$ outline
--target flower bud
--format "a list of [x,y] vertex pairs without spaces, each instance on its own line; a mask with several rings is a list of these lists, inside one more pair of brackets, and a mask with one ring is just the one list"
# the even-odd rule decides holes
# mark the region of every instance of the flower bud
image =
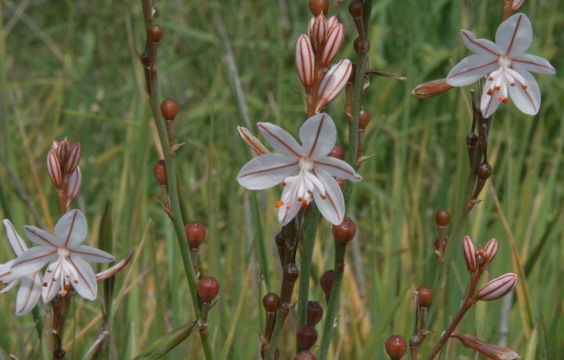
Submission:
[[165,100],[161,102],[160,107],[161,113],[164,119],[167,120],[173,120],[176,116],[179,110],[179,107],[177,103],[172,99],[165,99]]
[[327,21],[327,32],[329,33],[339,24],[338,20],[336,16],[331,16]]
[[318,112],[324,107],[336,98],[345,86],[350,76],[352,69],[352,63],[347,59],[343,59],[338,63],[331,67],[321,82],[318,93],[318,102],[315,110]]
[[411,93],[415,96],[421,99],[425,99],[430,98],[443,93],[453,88],[453,87],[448,84],[445,79],[439,79],[423,83],[414,88]]
[[331,63],[340,49],[342,45],[344,34],[344,28],[343,24],[337,24],[329,33],[324,47],[321,55],[320,62],[321,67],[328,67]]
[[62,175],[61,168],[56,152],[54,150],[50,150],[47,155],[47,169],[51,180],[53,184],[56,188],[60,188],[63,183],[63,179]]
[[496,240],[497,239],[490,239],[485,246],[484,251],[484,257],[485,265],[488,264],[492,261],[496,254],[498,249],[498,244]]
[[281,301],[280,297],[275,293],[267,293],[263,298],[263,305],[266,311],[270,313],[273,313],[277,311],[280,305]]
[[498,299],[504,296],[512,290],[515,286],[518,280],[518,276],[513,273],[507,273],[486,283],[479,291],[475,297],[475,300],[489,301]]
[[420,308],[429,308],[431,304],[432,300],[432,291],[428,287],[422,286],[418,286],[417,291],[418,303]]
[[356,225],[354,221],[348,217],[345,217],[340,225],[332,225],[332,232],[336,242],[342,245],[346,245],[350,241],[352,240],[356,233]]
[[206,227],[202,223],[195,221],[190,221],[185,227],[185,232],[191,251],[197,251],[201,244],[205,240],[207,233]]
[[257,154],[261,155],[269,153],[269,152],[259,139],[255,137],[248,129],[244,127],[238,126],[237,129],[239,136],[248,144],[250,148],[256,152]]
[[337,158],[343,160],[345,156],[343,148],[339,144],[335,144],[335,145],[331,151],[328,156]]
[[206,277],[201,278],[198,282],[197,291],[199,296],[203,303],[210,303],[218,295],[219,289],[219,284],[215,277]]
[[512,6],[511,10],[514,11],[515,11],[521,7],[525,0],[513,0],[512,2]]
[[302,352],[298,353],[294,359],[295,360],[315,360],[317,359],[315,355],[309,351],[300,351]]
[[328,0],[310,0],[309,3],[309,8],[313,15],[317,16],[318,15],[322,13],[325,14],[328,12],[329,2]]
[[362,129],[366,129],[371,119],[371,117],[370,113],[366,110],[365,109],[361,109],[360,111],[359,122],[359,128]]
[[320,280],[320,284],[323,291],[325,295],[327,301],[328,301],[331,293],[334,277],[334,270],[327,270],[322,276]]
[[307,314],[307,325],[314,327],[314,326],[318,324],[322,317],[324,311],[322,306],[321,306],[319,302],[313,301],[309,301],[308,303]]
[[77,196],[80,190],[81,184],[81,172],[80,167],[77,166],[73,172],[68,176],[67,191],[67,205]]
[[56,141],[53,142],[51,148],[52,150],[56,151],[56,153],[60,161],[64,161],[66,159],[69,149],[69,144],[67,140],[68,139],[65,139],[61,141],[60,142]]
[[163,186],[167,184],[166,170],[165,161],[163,160],[159,160],[155,165],[153,169],[154,176],[159,183],[159,184]]
[[312,48],[318,52],[323,46],[326,38],[327,32],[327,20],[324,15],[318,15],[315,19],[312,30],[311,37]]
[[475,272],[477,268],[476,254],[474,244],[472,240],[469,236],[464,236],[463,241],[463,250],[464,256],[468,271],[471,273]]
[[315,58],[312,47],[309,37],[303,34],[298,37],[296,48],[296,52],[295,56],[296,66],[300,80],[306,89],[312,86],[314,79],[314,68]]
[[437,225],[442,226],[446,226],[449,224],[450,218],[450,214],[447,212],[449,211],[441,210],[436,213],[435,218]]
[[456,333],[451,335],[451,337],[460,340],[464,346],[473,350],[477,352],[490,359],[497,360],[518,360],[521,358],[517,353],[510,349],[497,345],[486,343],[471,335],[467,334],[462,334]]
[[147,35],[148,39],[152,42],[159,42],[163,35],[164,31],[164,30],[161,26],[157,25],[150,25],[147,29]]
[[317,340],[318,334],[314,327],[307,325],[305,325],[300,327],[297,331],[296,337],[298,346],[300,350],[310,350],[315,344]]
[[79,164],[81,156],[81,147],[80,143],[74,143],[69,149],[65,164],[65,173],[67,174],[71,174],[76,168]]
[[402,336],[398,335],[392,335],[386,340],[385,344],[385,348],[387,353],[392,360],[400,360],[405,353],[407,349],[407,345],[405,340]]

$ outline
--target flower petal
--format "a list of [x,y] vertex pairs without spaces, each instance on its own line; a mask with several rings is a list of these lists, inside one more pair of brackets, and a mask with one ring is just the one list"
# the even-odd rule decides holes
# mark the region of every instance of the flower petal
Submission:
[[47,263],[56,259],[57,257],[57,250],[49,246],[34,246],[26,251],[15,259],[11,271],[14,274],[18,276],[23,276],[37,271],[43,267]]
[[42,292],[42,288],[39,273],[34,273],[30,276],[22,277],[20,281],[21,285],[19,289],[17,294],[16,305],[16,309],[15,316],[22,316],[30,312],[36,305]]
[[272,187],[282,182],[287,177],[297,172],[298,168],[298,160],[281,154],[265,154],[251,160],[241,168],[237,176],[237,181],[244,187],[251,190],[260,190]]
[[[0,290],[0,294],[6,293],[15,287],[19,282],[19,278],[15,279],[14,279],[8,282],[7,286],[6,286]],[[4,283],[6,283],[5,281]]]
[[329,174],[336,177],[349,180],[353,182],[358,182],[362,180],[362,176],[357,173],[349,164],[344,161],[337,158],[327,156],[315,161],[316,168],[322,169]]
[[297,142],[292,135],[280,127],[271,123],[265,122],[259,122],[257,126],[259,130],[267,140],[270,144],[276,151],[289,157],[295,157],[297,158],[301,157],[300,151],[301,147]]
[[497,45],[501,47],[506,54],[511,55],[519,55],[524,53],[529,47],[532,41],[532,26],[530,21],[526,15],[521,12],[510,17],[501,24],[497,29],[495,37]]
[[495,95],[499,95],[497,92],[492,95],[488,95],[488,87],[484,86],[482,93],[480,104],[480,108],[483,116],[486,118],[490,117],[497,109],[500,103],[501,103],[501,99]]
[[281,226],[283,226],[290,222],[298,213],[302,206],[302,203],[297,201],[297,194],[300,183],[295,178],[294,181],[289,181],[287,185],[284,189],[281,196],[281,201],[284,203],[280,207],[278,213],[278,220]]
[[70,274],[72,285],[78,293],[81,296],[89,300],[94,300],[97,296],[97,285],[95,273],[91,265],[84,261],[81,257],[71,254],[67,259],[73,270]]
[[541,74],[554,75],[556,72],[555,68],[545,59],[541,57],[529,54],[524,54],[517,57],[512,58],[512,62],[518,64],[522,68],[529,71]]
[[56,248],[63,245],[62,240],[56,238],[45,230],[32,226],[27,225],[23,228],[28,239],[34,243],[41,246],[46,246]]
[[537,114],[540,108],[541,98],[539,87],[534,77],[528,72],[515,66],[514,68],[525,80],[527,84],[523,84],[517,80],[515,86],[509,87],[509,93],[511,98],[519,110],[526,114],[531,115]]
[[63,267],[61,262],[59,260],[49,265],[45,273],[42,285],[42,297],[44,302],[48,303],[56,296],[58,292],[61,287],[61,272],[63,271]]
[[64,214],[57,222],[55,226],[55,235],[58,240],[62,242],[63,245],[70,248],[77,246],[86,240],[88,228],[85,216],[80,210],[74,209]]
[[495,70],[499,67],[497,59],[480,55],[472,55],[463,59],[451,70],[447,76],[447,83],[452,86],[464,86],[472,83],[489,73]]
[[320,157],[324,157],[331,152],[336,142],[336,136],[337,136],[335,123],[327,113],[319,113],[309,118],[301,127],[299,131],[300,140],[302,141],[302,154],[310,158],[315,159]]
[[345,207],[344,199],[340,188],[336,180],[332,176],[322,169],[316,169],[315,174],[323,183],[326,189],[326,193],[323,197],[316,187],[313,193],[315,202],[321,214],[333,225],[338,225],[342,223],[344,217]]
[[102,250],[87,246],[79,245],[79,246],[69,250],[73,254],[79,256],[84,260],[89,262],[102,263],[107,263],[115,260],[114,256]]
[[485,57],[493,58],[497,58],[503,51],[498,45],[491,41],[487,39],[476,39],[475,35],[471,31],[465,30],[461,30],[461,37],[465,46],[470,50],[476,53]]
[[8,238],[12,248],[17,256],[21,255],[28,248],[24,242],[17,232],[14,226],[8,219],[4,219],[3,222]]

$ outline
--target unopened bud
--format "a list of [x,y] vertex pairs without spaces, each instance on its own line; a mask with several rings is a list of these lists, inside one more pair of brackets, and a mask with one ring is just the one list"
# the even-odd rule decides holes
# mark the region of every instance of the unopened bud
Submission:
[[155,165],[153,169],[153,172],[154,176],[161,186],[162,185],[166,185],[167,183],[166,169],[165,162],[164,160],[159,160]]
[[62,161],[66,159],[69,149],[69,144],[67,140],[68,139],[65,139],[61,141],[60,142],[56,141],[53,142],[51,148],[53,150],[55,150],[60,161]]
[[334,278],[335,273],[334,270],[327,270],[322,276],[320,280],[320,285],[325,295],[327,301],[329,300],[333,284]]
[[200,298],[203,303],[210,303],[218,295],[219,289],[219,284],[215,277],[206,277],[201,278],[198,282],[197,291]]
[[398,335],[392,335],[386,340],[385,345],[386,352],[390,356],[391,360],[400,360],[405,353],[407,349],[407,344],[405,340],[402,336]]
[[63,183],[63,179],[62,175],[61,168],[56,152],[52,150],[50,150],[47,155],[47,167],[48,173],[53,184],[56,188],[60,188]]
[[263,298],[263,305],[266,311],[270,313],[273,313],[277,311],[280,305],[281,301],[280,297],[277,294],[273,293],[267,293]]
[[414,88],[411,93],[415,96],[421,99],[425,99],[430,98],[443,93],[453,88],[453,86],[450,86],[446,81],[446,79],[439,79],[423,83]]
[[515,286],[518,280],[518,276],[513,273],[507,273],[486,283],[479,291],[475,297],[476,300],[489,301],[498,299],[504,296],[512,290]]
[[310,350],[315,344],[317,340],[318,334],[314,327],[307,325],[305,325],[298,328],[296,336],[297,343],[300,350]]
[[162,115],[165,120],[173,120],[176,116],[179,110],[178,104],[172,99],[165,99],[165,100],[161,102],[160,108],[161,112]]
[[315,57],[310,40],[308,36],[303,34],[298,37],[296,48],[296,52],[295,56],[296,66],[300,80],[306,89],[312,86],[314,79],[314,71]]
[[362,129],[366,129],[371,119],[371,117],[370,113],[366,110],[365,109],[361,109],[360,111],[359,122],[359,128]]
[[495,238],[494,239],[490,239],[487,243],[484,248],[484,258],[485,264],[489,264],[492,261],[496,254],[498,249],[498,244]]
[[317,359],[315,355],[309,351],[300,351],[302,352],[298,353],[294,359],[295,360],[315,360]]
[[476,255],[475,248],[474,244],[472,240],[469,236],[464,236],[463,241],[463,251],[466,264],[467,268],[470,273],[474,273],[476,271],[477,267]]
[[66,159],[65,168],[65,173],[67,174],[71,174],[76,168],[79,164],[81,156],[81,147],[80,143],[76,143],[69,147],[68,155]]
[[157,25],[150,25],[147,29],[147,35],[148,39],[152,42],[159,42],[163,35],[164,31],[164,30],[161,26]]
[[497,360],[518,360],[521,358],[517,353],[510,349],[497,345],[486,343],[473,336],[468,334],[463,334],[455,333],[450,336],[459,340],[460,340],[464,346],[473,350],[481,354],[490,359]]
[[435,220],[438,226],[446,226],[449,224],[450,218],[450,214],[448,213],[449,212],[444,210],[440,210],[436,213],[435,218]]
[[318,15],[315,19],[312,30],[311,37],[312,48],[315,49],[316,53],[323,47],[326,38],[327,32],[327,20],[324,15]]
[[324,310],[320,303],[315,301],[310,301],[308,302],[307,313],[307,325],[312,326],[314,326],[318,324],[321,319],[323,315]]
[[206,227],[202,223],[195,221],[190,221],[185,227],[185,232],[191,251],[197,251],[202,243],[203,243],[206,237],[207,233]]
[[343,160],[345,156],[343,148],[339,144],[335,144],[335,145],[331,151],[328,156],[337,158]]
[[331,29],[328,36],[321,55],[320,61],[321,67],[328,67],[331,63],[340,49],[342,45],[344,34],[344,28],[343,24],[337,24]]
[[331,16],[327,21],[327,29],[328,33],[331,32],[334,27],[339,24],[338,20],[336,16]]
[[269,153],[269,152],[259,139],[255,137],[248,129],[244,127],[238,126],[237,131],[240,137],[248,144],[250,148],[256,152],[257,154],[261,155]]
[[515,11],[521,7],[525,0],[513,0],[512,3],[512,11]]
[[420,308],[429,308],[431,304],[432,300],[432,291],[428,287],[422,286],[418,286],[417,291],[418,303]]
[[313,15],[317,16],[318,15],[322,13],[327,15],[329,5],[329,1],[327,0],[310,0],[309,3],[309,8]]
[[321,82],[318,93],[318,102],[316,106],[316,111],[319,112],[324,107],[336,98],[345,86],[350,76],[352,69],[352,63],[347,59],[343,59],[338,63],[331,67]]
[[342,245],[346,245],[350,241],[352,240],[356,233],[356,225],[354,221],[348,217],[345,217],[340,225],[332,225],[332,231],[334,238],[336,242]]
[[81,172],[80,167],[77,166],[72,173],[68,176],[67,191],[67,207],[73,199],[75,199],[78,194],[80,190],[81,184]]

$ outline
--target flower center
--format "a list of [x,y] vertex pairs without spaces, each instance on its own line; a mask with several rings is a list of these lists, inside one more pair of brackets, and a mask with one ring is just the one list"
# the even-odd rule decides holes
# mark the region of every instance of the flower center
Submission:
[[314,164],[312,160],[311,159],[307,157],[300,158],[299,165],[301,169],[306,171],[310,171],[314,168]]
[[498,60],[498,63],[500,67],[505,69],[510,67],[512,63],[511,58],[507,56],[500,56]]
[[64,247],[60,247],[59,249],[58,247],[57,254],[62,258],[66,258],[69,254],[69,253],[68,249]]

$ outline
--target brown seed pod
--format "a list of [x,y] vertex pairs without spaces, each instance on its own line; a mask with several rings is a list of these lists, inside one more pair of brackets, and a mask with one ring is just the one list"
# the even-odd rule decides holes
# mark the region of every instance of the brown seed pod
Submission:
[[176,116],[179,110],[178,104],[172,99],[164,99],[166,100],[162,101],[160,107],[161,113],[165,120],[173,120]]
[[444,210],[440,210],[436,213],[435,218],[437,225],[442,226],[447,226],[449,223],[450,219],[450,215],[448,211]]
[[302,350],[310,350],[315,344],[317,340],[318,334],[314,327],[307,325],[305,325],[300,327],[297,331],[296,336],[298,347]]
[[312,326],[313,326],[317,325],[322,318],[324,312],[323,308],[319,302],[315,301],[309,301],[308,303],[307,314],[307,325]]
[[345,245],[351,240],[352,240],[356,233],[356,225],[354,221],[348,217],[345,217],[340,225],[332,225],[332,232],[336,242],[340,244]]
[[358,18],[363,16],[364,5],[362,0],[354,0],[352,1],[351,1],[348,8],[349,12],[353,18]]
[[405,353],[407,349],[407,345],[405,340],[402,336],[398,335],[392,335],[386,340],[385,344],[385,348],[387,353],[392,360],[400,360]]
[[263,300],[263,305],[266,311],[272,313],[276,312],[280,305],[281,300],[279,296],[275,293],[268,293],[263,297],[262,302]]
[[371,115],[370,114],[367,110],[363,109],[360,110],[359,124],[359,128],[362,129],[366,129],[371,119]]
[[315,360],[317,359],[315,355],[309,351],[303,351],[296,355],[297,356],[293,359],[296,360]]
[[431,305],[432,299],[432,290],[427,287],[423,286],[419,286],[417,289],[418,303],[420,308],[427,308]]
[[198,283],[197,290],[199,296],[203,303],[210,303],[217,295],[219,291],[219,284],[215,277],[206,277],[201,278]]
[[327,302],[328,301],[331,291],[333,283],[334,277],[334,270],[327,270],[322,276],[320,280],[320,284],[323,291],[325,294]]
[[162,37],[164,33],[164,29],[161,26],[157,25],[150,25],[147,29],[147,35],[148,39],[152,42],[159,42]]
[[486,162],[485,162],[481,164],[478,170],[478,178],[485,180],[489,178],[491,176],[492,172],[492,167]]
[[313,15],[317,16],[318,15],[322,13],[327,15],[329,5],[329,1],[327,0],[310,0],[309,3],[309,8]]
[[207,230],[205,226],[201,223],[196,221],[190,221],[185,227],[185,233],[191,250],[194,251],[198,250],[198,249],[205,239],[207,234]]
[[162,185],[167,185],[167,180],[165,162],[164,160],[159,160],[155,165],[153,169],[153,172],[154,176],[161,186]]

